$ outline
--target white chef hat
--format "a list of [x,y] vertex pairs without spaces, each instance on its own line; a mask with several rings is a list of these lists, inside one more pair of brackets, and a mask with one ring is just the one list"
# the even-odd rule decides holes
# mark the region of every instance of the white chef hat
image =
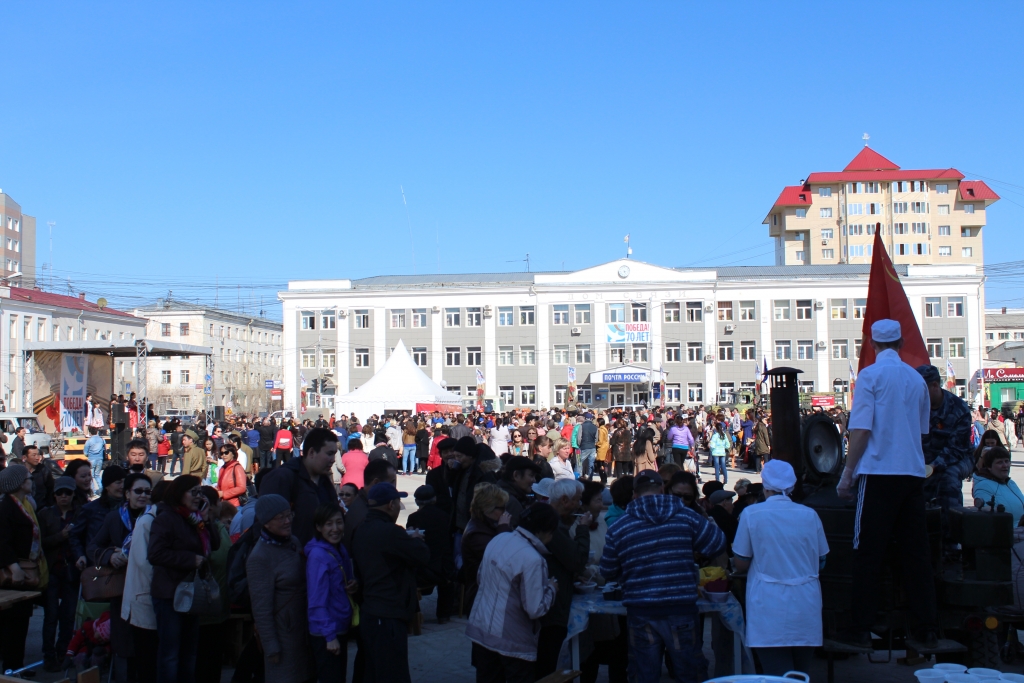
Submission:
[[902,337],[900,322],[889,319],[882,319],[873,323],[871,327],[871,337],[873,341],[881,343],[888,343],[897,341]]
[[788,493],[796,486],[796,476],[793,467],[786,461],[777,459],[773,459],[764,464],[761,474],[763,485],[765,489],[782,493]]

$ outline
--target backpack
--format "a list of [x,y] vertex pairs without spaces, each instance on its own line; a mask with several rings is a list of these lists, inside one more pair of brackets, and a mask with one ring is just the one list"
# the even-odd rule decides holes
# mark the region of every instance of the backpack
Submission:
[[236,543],[232,545],[228,553],[227,562],[228,572],[226,581],[228,602],[231,607],[246,612],[251,611],[251,601],[249,592],[246,566],[247,560],[257,541],[258,535],[257,526],[255,523],[241,535]]

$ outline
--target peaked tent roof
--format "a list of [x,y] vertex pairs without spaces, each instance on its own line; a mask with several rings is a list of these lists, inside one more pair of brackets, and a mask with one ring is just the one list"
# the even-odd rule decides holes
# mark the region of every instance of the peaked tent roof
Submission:
[[899,170],[900,167],[865,145],[865,146],[844,169],[844,171],[866,171],[889,170]]
[[[354,404],[362,404],[380,406],[372,412],[381,412],[385,409],[414,410],[416,403],[461,405],[462,397],[447,390],[428,377],[414,362],[407,350],[403,341],[399,340],[391,354],[380,369],[364,384],[354,391],[336,398],[335,403],[338,407]],[[363,420],[370,415],[359,415]]]

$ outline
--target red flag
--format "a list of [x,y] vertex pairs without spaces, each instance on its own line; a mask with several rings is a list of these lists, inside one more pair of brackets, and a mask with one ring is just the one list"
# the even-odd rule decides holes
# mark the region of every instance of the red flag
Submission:
[[902,285],[884,246],[881,235],[882,227],[880,223],[876,225],[866,310],[862,331],[862,345],[858,368],[858,372],[875,362],[874,348],[870,345],[871,333],[871,326],[876,320],[891,319],[900,323],[903,340],[900,356],[903,361],[914,367],[932,364],[916,320]]

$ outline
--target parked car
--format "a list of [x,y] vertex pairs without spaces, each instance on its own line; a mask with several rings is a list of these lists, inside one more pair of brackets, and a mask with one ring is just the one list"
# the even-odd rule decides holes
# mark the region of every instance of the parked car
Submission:
[[45,456],[50,453],[51,436],[45,432],[39,423],[36,414],[29,412],[23,413],[3,412],[0,415],[0,428],[8,439],[7,449],[9,452],[11,442],[16,435],[17,427],[25,427],[27,431],[25,438],[26,445],[36,445]]

